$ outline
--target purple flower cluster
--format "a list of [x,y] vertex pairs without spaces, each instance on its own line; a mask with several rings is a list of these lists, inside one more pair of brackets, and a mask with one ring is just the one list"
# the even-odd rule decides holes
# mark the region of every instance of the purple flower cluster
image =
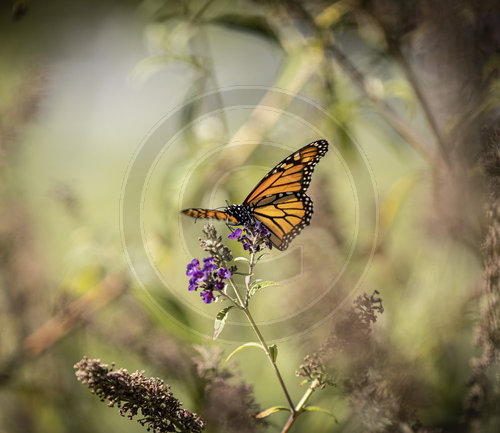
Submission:
[[223,291],[225,284],[222,280],[231,278],[231,270],[221,267],[217,269],[217,267],[214,261],[214,257],[208,257],[203,259],[203,267],[201,267],[198,259],[193,259],[187,266],[186,275],[191,277],[189,281],[189,291],[195,291],[199,288],[202,289],[201,296],[204,302],[208,304],[215,300],[214,290]]
[[259,251],[263,248],[267,247],[271,250],[272,244],[269,238],[270,232],[266,226],[259,221],[258,220],[255,224],[245,225],[243,230],[239,228],[235,229],[228,237],[230,239],[236,239],[242,244],[244,249],[253,252]]

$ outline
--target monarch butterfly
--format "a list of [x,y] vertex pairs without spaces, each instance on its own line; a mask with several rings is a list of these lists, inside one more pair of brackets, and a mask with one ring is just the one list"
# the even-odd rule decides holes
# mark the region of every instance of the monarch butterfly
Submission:
[[290,155],[273,168],[257,185],[241,204],[230,205],[223,210],[192,208],[182,210],[182,213],[195,218],[213,218],[237,225],[251,224],[260,221],[270,232],[270,240],[275,247],[282,251],[286,250],[291,240],[297,236],[305,226],[309,225],[313,211],[313,202],[305,193],[311,181],[311,177],[315,166],[328,150],[328,142],[324,140],[318,140],[310,143]]

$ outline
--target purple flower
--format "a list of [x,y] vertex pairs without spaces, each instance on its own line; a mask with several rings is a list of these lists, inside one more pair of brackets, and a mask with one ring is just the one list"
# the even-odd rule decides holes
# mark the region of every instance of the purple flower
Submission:
[[188,287],[190,291],[196,290],[198,285],[202,283],[207,279],[207,275],[202,271],[200,270],[196,270],[192,275],[189,281],[189,287]]
[[197,270],[193,275],[192,277],[198,284],[206,280],[207,278],[207,274],[202,270]]
[[219,268],[218,272],[218,276],[222,279],[229,279],[231,276],[231,272],[229,269],[223,268]]
[[267,227],[260,221],[256,221],[249,224],[245,224],[243,229],[237,228],[227,237],[230,239],[237,239],[242,245],[244,249],[253,253],[257,252],[266,247],[271,248],[272,244],[269,238],[271,233]]
[[199,264],[199,260],[195,258],[187,265],[187,268],[186,275],[189,276],[193,275],[200,267]]
[[230,278],[232,274],[229,269],[223,267],[217,268],[214,257],[210,256],[203,259],[203,267],[200,269],[200,264],[198,259],[193,259],[187,266],[186,274],[191,277],[189,280],[188,291],[194,291],[201,290],[201,297],[206,304],[212,303],[215,299],[214,291],[223,291],[225,286],[223,280]]
[[260,237],[265,237],[269,235],[269,231],[267,227],[262,223],[259,221],[257,221],[255,225],[255,230],[256,234]]
[[216,266],[214,262],[214,258],[212,257],[208,257],[203,259],[204,264],[203,271],[208,272],[212,272],[216,270]]
[[205,291],[201,292],[201,296],[205,304],[210,304],[215,298],[212,291],[204,290]]
[[238,228],[237,228],[227,237],[230,239],[237,239],[241,236],[242,232],[242,229]]

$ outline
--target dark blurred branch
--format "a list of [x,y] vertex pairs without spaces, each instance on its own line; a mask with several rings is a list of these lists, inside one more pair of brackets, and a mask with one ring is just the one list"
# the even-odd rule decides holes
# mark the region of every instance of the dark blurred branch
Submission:
[[214,0],[207,0],[199,10],[191,17],[190,22],[199,26],[199,36],[195,41],[200,44],[200,52],[203,53],[205,61],[204,63],[204,67],[208,72],[209,77],[212,81],[215,89],[220,111],[220,117],[225,129],[225,134],[229,135],[229,127],[226,115],[223,109],[224,105],[219,91],[220,87],[218,81],[213,60],[213,56],[209,41],[209,39],[203,24],[203,16],[214,2]]
[[0,112],[0,165],[8,154],[18,143],[22,128],[29,122],[36,113],[42,94],[43,87],[45,80],[45,76],[42,70],[38,69],[34,69],[27,73],[22,81],[17,94],[19,95],[15,100],[13,104]]
[[449,155],[450,149],[446,139],[443,135],[429,104],[427,99],[422,91],[421,86],[413,70],[398,45],[395,45],[391,48],[396,59],[402,67],[405,74],[414,91],[429,125],[431,128],[435,136],[437,145],[439,148],[442,159],[449,165],[451,165],[451,161]]
[[374,20],[384,35],[388,48],[388,53],[391,54],[401,67],[419,102],[426,119],[435,137],[442,159],[450,166],[449,146],[437,122],[436,117],[432,110],[428,100],[416,75],[407,58],[403,53],[402,46],[405,42],[405,37],[412,26],[418,25],[418,18],[416,12],[419,6],[417,1],[412,5],[413,9],[402,2],[399,7],[391,2],[382,2],[372,1],[367,3],[366,10],[362,7],[356,10],[357,14],[362,15],[368,15],[370,20]]
[[[497,373],[500,362],[500,219],[500,128],[496,127],[486,131],[484,139],[486,148],[481,161],[485,171],[487,194],[487,199],[485,204],[486,228],[482,247],[483,267],[480,302],[480,319],[476,327],[476,344],[482,352],[471,360],[471,375],[468,382],[468,391],[464,402],[465,420],[472,432],[479,432],[485,424],[483,420],[486,414],[498,412],[498,406],[500,402],[500,381]],[[492,382],[491,377],[496,377]]]
[[[358,89],[367,99],[371,101],[377,111],[394,129],[398,134],[410,144],[424,157],[432,164],[436,163],[436,159],[431,150],[430,144],[416,133],[413,127],[406,121],[386,102],[373,93],[369,91],[367,85],[368,81],[366,77],[345,55],[334,42],[331,30],[324,22],[321,28],[316,21],[315,17],[310,13],[305,2],[297,0],[289,0],[284,2],[309,25],[317,38],[323,45],[325,53],[331,57],[347,74]],[[355,8],[353,4],[347,8]]]
[[12,11],[12,17],[14,21],[17,21],[24,17],[28,11],[28,7],[27,0],[16,0],[13,2]]
[[435,162],[435,157],[431,153],[429,144],[416,133],[409,123],[404,120],[388,103],[382,100],[367,90],[367,79],[361,72],[342,52],[332,41],[325,44],[325,50],[342,68],[349,76],[360,92],[372,102],[380,115],[408,142],[423,156],[431,163]]
[[200,8],[192,17],[192,22],[196,23],[200,22],[201,19],[203,15],[209,8],[214,2],[214,0],[207,0]]

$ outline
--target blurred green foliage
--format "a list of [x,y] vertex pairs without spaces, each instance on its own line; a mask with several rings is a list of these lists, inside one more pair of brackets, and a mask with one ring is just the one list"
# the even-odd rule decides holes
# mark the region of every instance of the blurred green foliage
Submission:
[[[4,2],[0,7],[0,287],[0,433],[144,431],[104,405],[75,380],[73,365],[85,355],[164,379],[187,408],[208,421],[208,431],[280,431],[288,416],[280,411],[258,425],[245,413],[284,404],[282,393],[261,351],[248,350],[237,356],[237,364],[224,365],[223,360],[239,343],[255,340],[243,317],[232,315],[214,349],[213,322],[221,304],[204,306],[197,294],[187,292],[186,262],[205,253],[197,247],[202,225],[178,216],[184,207],[216,207],[241,202],[260,178],[280,160],[309,141],[326,137],[333,148],[316,169],[309,192],[316,206],[312,223],[295,242],[301,247],[283,255],[276,251],[262,262],[259,278],[281,282],[280,286],[263,288],[252,300],[255,314],[269,342],[279,345],[278,363],[295,402],[305,392],[295,374],[305,355],[317,350],[356,295],[378,289],[386,310],[373,327],[372,337],[377,346],[371,371],[375,391],[329,388],[315,393],[310,404],[330,410],[339,422],[321,413],[305,413],[294,426],[295,431],[425,431],[412,422],[446,431],[499,431],[494,396],[498,396],[498,364],[474,376],[470,361],[486,347],[485,336],[476,347],[473,333],[486,333],[485,317],[499,313],[484,306],[484,253],[480,247],[494,217],[485,217],[482,200],[495,171],[482,165],[485,152],[481,134],[498,108],[498,42],[488,32],[500,12],[493,2],[462,1],[432,9],[429,2],[390,1],[168,1],[164,0],[67,2],[55,0],[48,2]],[[141,274],[138,282],[126,259],[132,248],[122,243],[121,204],[124,182],[136,151],[148,142],[149,133],[179,108],[180,119],[142,184],[141,231],[154,272]],[[270,108],[231,105],[222,89],[279,89],[282,97],[267,93]],[[355,377],[355,359],[337,359],[338,382]],[[455,32],[485,42],[477,52],[466,45],[450,50]],[[310,112],[294,102],[300,99],[322,107],[324,118],[310,121]],[[215,91],[219,105],[205,116],[202,95]],[[471,403],[471,382],[488,393]],[[319,321],[314,308],[319,305],[326,320]],[[221,235],[227,232],[223,223],[216,223]],[[449,27],[438,26],[444,15]]]

